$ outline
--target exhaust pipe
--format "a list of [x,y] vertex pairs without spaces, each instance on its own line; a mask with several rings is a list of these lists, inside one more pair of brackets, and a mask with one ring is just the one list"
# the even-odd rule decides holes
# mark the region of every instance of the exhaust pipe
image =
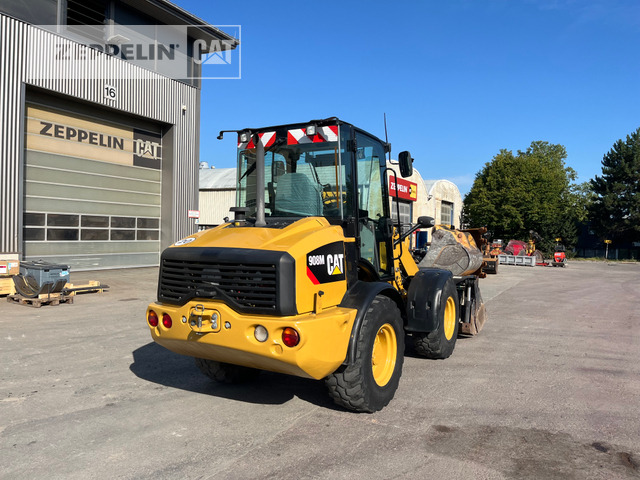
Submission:
[[258,134],[255,134],[253,138],[254,143],[256,146],[256,219],[255,226],[260,227],[266,226],[265,215],[265,155],[264,146]]

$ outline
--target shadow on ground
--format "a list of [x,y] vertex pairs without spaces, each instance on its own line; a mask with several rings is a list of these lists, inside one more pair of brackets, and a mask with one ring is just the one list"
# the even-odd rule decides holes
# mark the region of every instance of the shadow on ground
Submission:
[[202,374],[196,366],[193,358],[176,354],[152,342],[139,348],[133,352],[133,362],[129,368],[136,376],[144,380],[169,387],[201,394],[216,396],[221,398],[255,404],[278,405],[286,403],[296,397],[312,404],[325,408],[339,410],[328,396],[323,382],[269,372],[261,372],[257,379],[246,383],[229,385],[215,382]]

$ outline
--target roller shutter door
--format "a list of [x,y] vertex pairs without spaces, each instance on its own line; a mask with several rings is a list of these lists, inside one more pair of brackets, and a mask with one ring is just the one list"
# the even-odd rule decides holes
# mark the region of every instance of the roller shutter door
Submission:
[[73,270],[87,270],[126,267],[152,266],[158,264],[160,247],[162,137],[160,128],[153,132],[147,124],[145,130],[135,128],[130,121],[122,124],[102,120],[98,116],[84,115],[39,104],[27,104],[25,124],[24,219],[23,237],[25,259],[69,264]]

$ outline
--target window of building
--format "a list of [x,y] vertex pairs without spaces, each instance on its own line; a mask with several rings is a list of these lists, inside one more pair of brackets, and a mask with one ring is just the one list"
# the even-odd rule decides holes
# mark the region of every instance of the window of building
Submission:
[[57,0],[31,0],[27,1],[5,0],[0,0],[0,12],[27,22],[37,25],[55,25],[57,22]]
[[105,25],[107,17],[108,2],[105,0],[67,0],[67,25]]
[[454,209],[454,204],[450,202],[442,201],[441,204],[441,214],[440,223],[444,225],[454,225],[453,213]]
[[82,241],[159,240],[160,223],[158,218],[85,215],[75,215],[33,212],[24,212],[24,236],[26,241]]
[[398,204],[396,204],[396,199],[392,197],[391,213],[391,217],[394,223],[398,223],[398,208],[399,206],[400,220],[400,224],[401,232],[404,232],[410,229],[411,225],[412,215],[412,202],[400,200]]
[[93,42],[100,44],[105,43],[105,27],[108,17],[108,4],[107,0],[67,0],[66,18],[66,22],[68,26],[68,31],[89,39]]

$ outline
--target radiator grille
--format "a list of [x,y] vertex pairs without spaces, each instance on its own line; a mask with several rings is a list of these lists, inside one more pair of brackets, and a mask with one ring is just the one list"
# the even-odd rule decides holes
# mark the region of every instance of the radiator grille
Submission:
[[205,298],[220,297],[230,302],[236,306],[244,308],[275,311],[277,306],[277,270],[275,264],[246,264],[163,259],[162,264],[159,291],[159,297],[164,301],[177,304],[184,304],[192,298]]

